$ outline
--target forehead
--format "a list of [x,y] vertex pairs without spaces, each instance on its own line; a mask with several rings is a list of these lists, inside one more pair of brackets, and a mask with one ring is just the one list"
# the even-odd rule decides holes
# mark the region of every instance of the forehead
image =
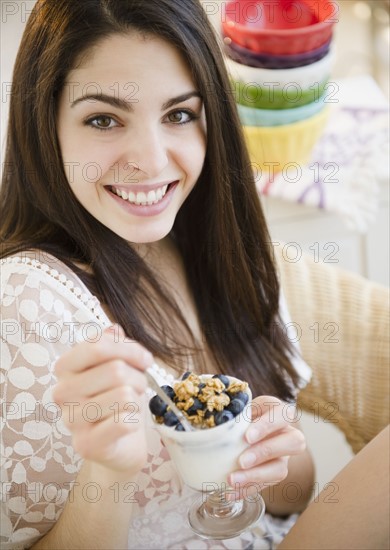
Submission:
[[100,41],[83,55],[75,68],[68,73],[67,81],[86,87],[100,86],[107,90],[112,86],[113,91],[119,88],[124,90],[128,87],[149,87],[152,83],[159,88],[174,90],[177,85],[194,87],[194,81],[189,67],[181,53],[169,42],[153,35],[144,36],[134,31],[127,34],[120,34],[112,35]]

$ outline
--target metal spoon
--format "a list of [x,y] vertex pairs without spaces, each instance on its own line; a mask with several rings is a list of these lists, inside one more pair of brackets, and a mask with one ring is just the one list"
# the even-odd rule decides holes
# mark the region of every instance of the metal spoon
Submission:
[[195,431],[195,429],[188,420],[185,416],[183,412],[179,409],[166,393],[162,390],[154,376],[152,369],[151,368],[144,371],[147,378],[148,384],[150,388],[154,390],[159,397],[163,400],[174,413],[177,417],[182,425],[185,431]]

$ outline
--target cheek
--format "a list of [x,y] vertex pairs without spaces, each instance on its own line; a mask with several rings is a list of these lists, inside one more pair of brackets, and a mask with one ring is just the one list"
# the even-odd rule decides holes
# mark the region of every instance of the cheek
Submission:
[[198,153],[196,157],[196,167],[197,165],[196,172],[197,179],[200,175],[202,171],[205,160],[206,154],[206,148],[205,143],[203,143],[201,148],[200,148]]
[[206,137],[203,132],[199,132],[196,142],[192,142],[192,145],[187,147],[183,153],[183,157],[188,168],[188,173],[197,178],[201,173],[205,158],[206,154]]
[[119,166],[115,153],[111,147],[99,148],[95,146],[86,146],[80,143],[78,147],[74,142],[68,147],[64,146],[62,149],[62,156],[66,174],[71,187],[77,187],[84,184],[87,188],[89,184],[97,183],[103,178],[109,182],[112,176],[113,182]]
[[58,127],[58,137],[65,171],[71,184],[85,180],[86,183],[100,179],[115,163],[115,148],[111,144],[100,141],[96,141],[93,136],[86,134],[85,128],[81,128],[74,122],[68,123],[60,120]]

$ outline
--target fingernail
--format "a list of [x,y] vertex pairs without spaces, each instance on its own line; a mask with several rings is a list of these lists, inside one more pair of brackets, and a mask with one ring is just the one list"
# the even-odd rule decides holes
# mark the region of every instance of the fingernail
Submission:
[[240,456],[239,462],[242,468],[248,468],[254,465],[256,461],[257,457],[256,456],[253,452],[246,452],[241,458]]
[[236,472],[231,475],[231,481],[233,485],[237,483],[237,484],[241,484],[246,482],[246,474],[242,472]]
[[250,427],[247,432],[246,437],[247,441],[251,444],[256,442],[260,440],[261,436],[261,431],[256,427]]
[[106,329],[105,332],[110,333],[108,334],[123,335],[124,333],[124,332],[122,328],[119,324],[115,323]]

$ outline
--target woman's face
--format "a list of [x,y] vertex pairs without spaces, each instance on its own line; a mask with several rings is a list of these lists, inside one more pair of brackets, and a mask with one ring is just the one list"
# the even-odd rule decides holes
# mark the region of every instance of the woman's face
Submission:
[[193,188],[202,170],[206,148],[206,124],[202,100],[186,64],[176,49],[168,43],[156,37],[143,38],[135,33],[127,35],[114,35],[99,43],[69,75],[59,100],[58,121],[58,134],[63,161],[69,184],[78,200],[90,214],[124,239],[136,243],[151,243],[162,239],[169,233],[179,210]]

